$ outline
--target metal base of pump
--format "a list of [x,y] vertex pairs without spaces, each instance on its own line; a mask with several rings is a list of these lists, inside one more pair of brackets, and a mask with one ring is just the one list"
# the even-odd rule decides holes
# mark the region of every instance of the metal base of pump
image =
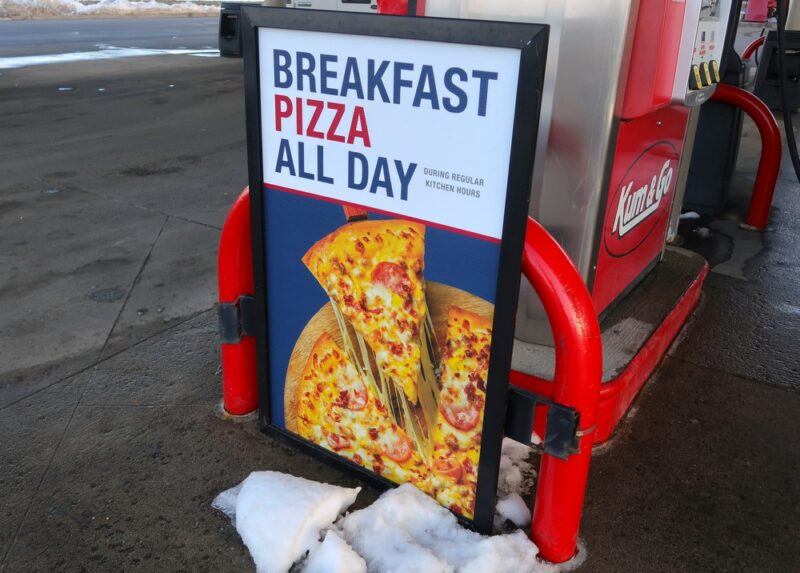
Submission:
[[[597,445],[608,440],[619,422],[624,416],[638,393],[666,353],[673,341],[696,307],[709,268],[704,258],[694,253],[675,247],[667,247],[663,261],[645,279],[606,316],[601,324],[603,353],[603,372],[595,441]],[[539,395],[548,396],[552,394],[555,353],[552,347],[515,340],[511,381],[514,386]],[[546,417],[538,412],[534,422],[535,435],[543,436]]]

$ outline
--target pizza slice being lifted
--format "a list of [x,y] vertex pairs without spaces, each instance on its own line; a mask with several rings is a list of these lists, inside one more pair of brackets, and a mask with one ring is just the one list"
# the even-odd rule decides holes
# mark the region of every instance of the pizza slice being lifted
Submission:
[[432,493],[428,467],[415,448],[412,441],[405,431],[392,422],[385,406],[329,334],[325,333],[318,338],[309,355],[296,393],[297,434],[397,483],[409,482],[428,494]]
[[425,291],[423,275],[425,225],[401,220],[375,220],[349,223],[317,242],[303,257],[303,261],[357,333],[361,335],[375,354],[375,361],[382,375],[398,386],[412,404],[417,404],[421,354],[420,331],[426,314]]
[[442,370],[440,402],[437,423],[433,433],[433,481],[437,501],[460,515],[472,519],[474,512],[478,469],[492,334],[492,320],[456,307],[449,307],[445,347],[442,353]]

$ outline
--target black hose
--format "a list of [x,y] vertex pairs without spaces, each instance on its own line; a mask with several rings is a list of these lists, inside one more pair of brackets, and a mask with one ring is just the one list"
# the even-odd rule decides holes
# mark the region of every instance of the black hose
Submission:
[[777,62],[779,78],[779,87],[784,128],[789,152],[796,177],[800,183],[800,157],[797,146],[793,124],[792,113],[788,103],[788,96],[786,84],[785,63],[785,49],[784,45],[785,37],[785,23],[788,10],[788,0],[777,0]]

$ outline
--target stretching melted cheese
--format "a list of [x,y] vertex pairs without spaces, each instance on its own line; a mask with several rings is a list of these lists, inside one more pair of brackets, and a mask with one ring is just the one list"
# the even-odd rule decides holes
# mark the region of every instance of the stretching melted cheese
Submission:
[[425,226],[411,222],[398,220],[381,220],[349,223],[316,243],[303,257],[303,261],[352,326],[365,340],[375,354],[376,362],[383,375],[397,385],[414,405],[418,399],[417,382],[420,375],[420,326],[425,317],[425,293],[423,276]]
[[327,333],[320,336],[310,353],[297,392],[297,428],[299,435],[364,467],[397,483],[410,482],[426,493],[432,493],[429,470],[407,434],[390,420],[387,409],[373,393],[344,353]]

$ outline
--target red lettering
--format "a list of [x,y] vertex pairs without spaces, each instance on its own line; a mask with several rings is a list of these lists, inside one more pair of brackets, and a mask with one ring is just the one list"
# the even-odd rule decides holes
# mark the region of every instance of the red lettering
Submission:
[[298,135],[303,135],[303,103],[301,98],[296,98],[297,107],[296,120],[296,131]]
[[[282,131],[284,120],[294,117],[297,134],[352,145],[358,139],[367,148],[371,147],[371,141],[365,111],[362,106],[355,106],[350,120],[349,131],[346,138],[340,130],[348,107],[343,103],[325,101],[313,99],[306,99],[298,97],[293,99],[285,95],[275,94],[274,98],[275,118],[275,128],[278,132]],[[325,131],[324,123],[329,119],[321,117],[326,109],[333,113]],[[309,115],[304,112],[304,106],[310,106],[312,110],[310,119],[305,126],[305,119]]]
[[276,131],[282,131],[282,119],[291,117],[293,108],[291,99],[288,96],[277,94],[275,96],[275,121]]
[[307,99],[307,104],[314,108],[314,110],[306,132],[307,136],[315,138],[324,139],[325,135],[323,132],[315,130],[324,108],[324,102],[320,100]]
[[327,139],[331,141],[341,142],[345,142],[345,137],[336,133],[337,130],[345,111],[346,107],[344,104],[332,102],[328,102],[328,108],[334,110],[335,114],[327,133]]
[[364,108],[361,106],[356,106],[353,115],[347,140],[347,144],[352,144],[356,138],[360,138],[362,140],[364,147],[371,147],[370,137],[369,135]]

